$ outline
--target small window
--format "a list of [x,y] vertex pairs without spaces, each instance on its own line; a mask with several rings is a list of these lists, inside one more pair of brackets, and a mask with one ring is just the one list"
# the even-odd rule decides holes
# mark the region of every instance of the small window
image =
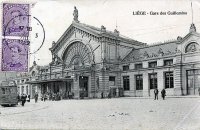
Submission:
[[110,76],[109,79],[109,84],[110,86],[114,86],[115,84],[115,76]]
[[130,89],[130,85],[129,76],[123,76],[123,87],[125,91],[131,90]]
[[173,65],[173,59],[168,59],[170,60],[164,60],[164,66],[169,66]]
[[136,77],[136,90],[143,90],[143,76],[141,75],[136,75],[135,79]]
[[174,88],[174,81],[173,72],[166,72],[165,75],[165,88]]
[[129,65],[124,65],[123,67],[123,71],[129,70]]
[[151,73],[150,75],[149,73],[149,77],[150,89],[154,89],[157,88],[157,73]]
[[155,62],[149,62],[149,68],[153,68],[157,67],[157,61],[153,61]]
[[140,64],[135,64],[135,69],[141,69],[142,67],[142,63],[138,63]]
[[109,81],[115,81],[115,77],[114,76],[110,76],[109,79]]

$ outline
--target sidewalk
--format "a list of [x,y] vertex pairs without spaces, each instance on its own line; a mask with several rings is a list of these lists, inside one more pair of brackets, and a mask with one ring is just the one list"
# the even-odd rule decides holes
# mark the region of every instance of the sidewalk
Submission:
[[[200,98],[200,96],[196,95],[186,95],[182,96],[167,96],[164,98]],[[121,97],[119,98],[123,98],[136,99],[154,99],[154,97],[152,96],[148,97]],[[161,98],[161,97],[160,96],[160,98]]]

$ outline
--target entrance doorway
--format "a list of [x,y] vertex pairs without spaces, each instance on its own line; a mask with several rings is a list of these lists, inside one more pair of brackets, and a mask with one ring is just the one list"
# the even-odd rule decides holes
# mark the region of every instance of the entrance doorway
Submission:
[[88,97],[88,77],[84,76],[80,76],[79,79],[80,95],[80,98]]
[[198,89],[200,86],[200,70],[198,69],[194,69],[192,70],[188,70],[187,73],[187,95],[193,95],[198,94]]
[[41,87],[41,94],[45,94],[47,91],[47,84],[42,84]]
[[65,88],[66,86],[65,97],[64,98],[68,99],[72,99],[73,98],[72,87],[72,81],[68,81],[67,80],[66,84]]

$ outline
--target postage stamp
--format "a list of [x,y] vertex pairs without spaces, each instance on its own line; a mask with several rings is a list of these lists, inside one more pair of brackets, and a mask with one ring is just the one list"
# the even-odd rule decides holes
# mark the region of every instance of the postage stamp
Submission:
[[3,3],[3,35],[6,36],[21,36],[28,37],[29,35],[29,4],[21,4],[7,3]]
[[3,39],[2,42],[2,71],[12,71],[23,72],[27,72],[28,70],[28,58],[29,48],[28,41],[21,40],[17,39]]

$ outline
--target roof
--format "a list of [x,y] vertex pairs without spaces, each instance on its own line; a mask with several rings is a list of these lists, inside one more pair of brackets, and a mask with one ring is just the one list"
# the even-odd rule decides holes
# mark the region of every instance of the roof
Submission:
[[103,32],[101,28],[100,28],[89,25],[83,23],[77,22],[72,22],[72,23],[64,33],[59,39],[52,47],[51,49],[54,49],[62,40],[67,34],[69,30],[73,27],[79,28],[81,30],[91,33],[91,34],[97,36],[95,37],[100,37],[104,36],[107,37],[111,37],[115,39],[117,38],[117,39],[128,43],[134,45],[142,46],[146,46],[146,43],[140,42],[136,40],[130,38],[122,35],[118,33],[111,31],[105,29]]
[[26,84],[36,84],[40,83],[53,82],[60,82],[67,81],[71,81],[74,79],[70,78],[62,78],[58,79],[53,79],[39,80],[31,81],[27,81]]
[[136,49],[133,49],[123,60],[124,62],[139,61],[150,58],[155,58],[161,56],[173,55],[174,54],[177,52],[177,41],[174,41],[170,42],[164,43],[153,45],[148,46]]

